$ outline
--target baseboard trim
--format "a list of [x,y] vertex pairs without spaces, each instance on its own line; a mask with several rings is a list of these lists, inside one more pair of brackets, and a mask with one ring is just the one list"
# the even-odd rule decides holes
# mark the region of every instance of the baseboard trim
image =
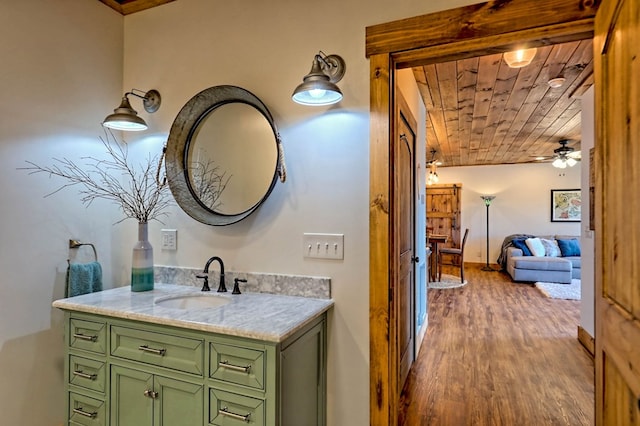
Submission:
[[577,328],[577,334],[578,340],[582,345],[589,353],[593,358],[595,355],[595,340],[583,327],[579,326]]

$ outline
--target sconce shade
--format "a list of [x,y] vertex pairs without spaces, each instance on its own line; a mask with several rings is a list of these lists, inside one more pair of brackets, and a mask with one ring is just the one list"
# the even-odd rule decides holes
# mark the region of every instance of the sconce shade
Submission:
[[336,84],[342,77],[345,71],[345,64],[341,57],[336,55],[322,56],[318,53],[314,58],[310,72],[303,78],[303,82],[297,86],[292,95],[292,99],[297,103],[304,105],[317,106],[334,104],[338,102],[343,98],[343,94]]
[[117,130],[130,131],[142,131],[148,128],[146,123],[131,106],[127,95],[133,95],[143,99],[143,106],[147,112],[152,113],[158,110],[161,102],[160,94],[155,90],[150,90],[143,96],[137,94],[132,91],[124,94],[120,106],[114,110],[114,113],[106,117],[102,124],[106,127]]
[[124,96],[119,107],[114,110],[114,113],[106,117],[102,125],[112,129],[128,131],[142,131],[147,129],[148,127],[146,123],[131,106],[126,95]]
[[504,53],[504,59],[508,66],[512,68],[520,68],[529,65],[532,61],[536,54],[537,50],[536,48],[531,48],[529,49],[522,49],[514,51]]

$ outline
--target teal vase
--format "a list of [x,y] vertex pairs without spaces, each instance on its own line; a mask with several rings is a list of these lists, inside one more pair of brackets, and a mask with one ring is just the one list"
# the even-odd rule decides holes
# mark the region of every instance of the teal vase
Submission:
[[153,249],[148,240],[148,222],[140,222],[138,225],[138,240],[133,249],[131,281],[131,290],[135,292],[149,291],[154,289],[153,253]]

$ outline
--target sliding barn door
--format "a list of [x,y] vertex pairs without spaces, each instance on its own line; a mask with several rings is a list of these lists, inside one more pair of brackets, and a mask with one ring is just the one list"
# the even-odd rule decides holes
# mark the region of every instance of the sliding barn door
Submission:
[[640,3],[636,0],[604,0],[600,6],[596,19],[594,46],[595,51],[596,105],[596,161],[597,167],[596,210],[596,425],[640,425],[640,170],[638,166],[640,159]]
[[430,233],[448,235],[447,243],[442,247],[449,247],[460,248],[460,237],[461,197],[461,184],[443,184],[439,185],[431,185],[426,187],[426,195],[427,199],[426,203],[427,227]]

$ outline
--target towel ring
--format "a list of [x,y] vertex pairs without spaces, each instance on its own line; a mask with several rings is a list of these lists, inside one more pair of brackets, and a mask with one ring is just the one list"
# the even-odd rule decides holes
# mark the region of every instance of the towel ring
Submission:
[[[95,260],[96,261],[98,261],[98,258],[97,251],[95,247],[92,243],[83,243],[79,241],[71,239],[69,241],[69,247],[70,249],[74,249],[78,248],[82,246],[89,246],[93,249]],[[67,259],[68,264],[70,264],[70,259]]]

